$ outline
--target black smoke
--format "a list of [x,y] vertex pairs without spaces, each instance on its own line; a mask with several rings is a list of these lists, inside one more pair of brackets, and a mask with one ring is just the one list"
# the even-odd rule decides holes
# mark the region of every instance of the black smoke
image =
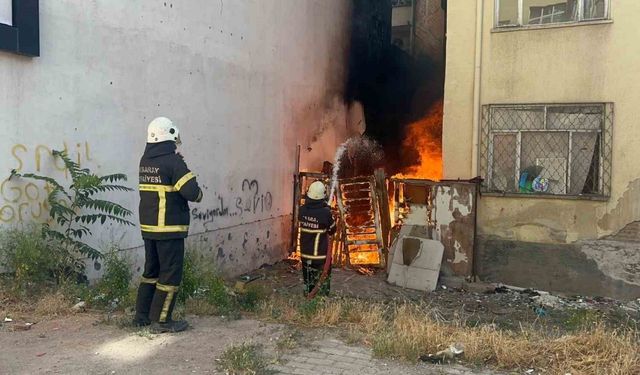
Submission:
[[391,0],[353,0],[352,32],[349,59],[349,71],[345,97],[348,102],[359,101],[363,104],[367,126],[365,134],[379,143],[384,151],[387,174],[394,174],[401,171],[403,167],[414,163],[417,156],[406,152],[400,153],[404,127],[409,124],[425,116],[432,104],[443,97],[444,71],[443,67],[435,63],[427,56],[412,56],[391,43]]

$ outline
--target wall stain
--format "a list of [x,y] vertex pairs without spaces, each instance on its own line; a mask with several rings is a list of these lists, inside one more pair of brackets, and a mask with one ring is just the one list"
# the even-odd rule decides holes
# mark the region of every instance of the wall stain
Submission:
[[614,208],[603,216],[598,222],[598,226],[601,230],[612,233],[617,232],[624,228],[629,223],[640,220],[640,178],[629,182],[627,189],[618,200],[615,208]]

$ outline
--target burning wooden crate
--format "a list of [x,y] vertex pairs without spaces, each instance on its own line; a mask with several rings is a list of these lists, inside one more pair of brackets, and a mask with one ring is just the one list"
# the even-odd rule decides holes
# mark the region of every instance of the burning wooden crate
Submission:
[[[331,246],[334,265],[384,267],[387,260],[388,237],[390,224],[390,220],[386,182],[384,171],[378,170],[375,176],[359,177],[339,180],[334,200],[330,203],[336,220],[337,230],[332,239]],[[299,258],[299,231],[297,217],[300,206],[304,204],[304,195],[310,184],[317,180],[323,181],[329,190],[330,180],[328,174],[308,172],[302,172],[297,175],[294,190],[294,222],[292,244],[294,257]]]
[[374,176],[368,176],[338,180],[337,203],[343,220],[344,230],[342,241],[344,245],[340,258],[344,260],[345,264],[351,266],[373,266],[384,267],[386,260],[380,210],[380,200],[376,191],[376,181]]

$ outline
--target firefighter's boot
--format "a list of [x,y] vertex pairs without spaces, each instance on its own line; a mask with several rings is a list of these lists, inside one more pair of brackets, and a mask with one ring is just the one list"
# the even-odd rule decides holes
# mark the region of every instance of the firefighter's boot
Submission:
[[172,320],[172,314],[176,301],[178,287],[160,284],[156,284],[156,290],[152,301],[149,316],[151,323],[151,331],[154,333],[180,332],[188,329],[188,323],[183,320],[176,321]]
[[136,304],[136,313],[132,323],[137,327],[147,326],[151,324],[149,316],[150,309],[151,305],[156,289],[155,280],[149,281],[143,278],[143,279],[139,286],[137,295]]

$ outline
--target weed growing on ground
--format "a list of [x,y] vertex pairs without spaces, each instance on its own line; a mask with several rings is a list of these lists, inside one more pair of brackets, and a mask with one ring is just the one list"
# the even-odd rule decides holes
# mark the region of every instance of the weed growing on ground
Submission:
[[198,315],[211,315],[222,316],[228,319],[232,320],[241,318],[241,311],[255,311],[260,301],[264,296],[264,293],[257,289],[250,289],[245,293],[241,294],[237,294],[230,291],[225,284],[224,279],[213,270],[202,266],[202,262],[197,261],[189,251],[185,257],[185,263],[183,276],[183,280],[178,297],[179,304],[184,305],[186,312]]
[[49,317],[63,315],[69,313],[72,306],[72,302],[68,296],[59,291],[54,293],[46,294],[39,298],[35,306],[35,313],[40,316],[45,316]]
[[118,307],[124,307],[131,302],[131,290],[130,286],[132,275],[131,268],[128,261],[115,249],[107,253],[104,259],[104,264],[105,270],[103,276],[98,282],[93,290],[94,297],[91,300],[92,305],[114,309]]
[[310,300],[303,300],[303,302],[298,305],[298,312],[302,318],[306,319],[310,319],[315,316],[316,316],[319,310],[320,306],[323,302],[323,300],[319,298],[315,299]]
[[225,350],[218,362],[219,369],[230,375],[255,375],[272,374],[273,372],[266,369],[268,363],[262,354],[260,345],[249,343],[242,343],[244,344],[229,347]]
[[574,331],[591,327],[598,324],[601,320],[601,314],[596,311],[587,309],[577,309],[572,311],[568,318],[565,321],[565,327],[569,330]]
[[144,327],[146,328],[139,329],[136,333],[137,336],[148,339],[149,340],[153,340],[154,336],[150,329],[148,327]]
[[183,304],[190,298],[192,298],[196,296],[200,287],[204,284],[204,271],[199,267],[200,263],[195,261],[194,257],[191,252],[187,251],[185,254],[183,270],[183,277],[177,297],[177,303]]
[[276,342],[276,348],[278,352],[283,353],[291,351],[299,347],[302,339],[303,335],[300,331],[296,329],[292,329],[284,332],[283,335],[278,338]]
[[240,304],[235,296],[228,291],[223,279],[213,273],[208,272],[196,279],[199,285],[197,294],[193,297],[186,300],[185,309],[186,312],[198,315],[212,315],[221,316],[230,320],[235,320],[241,318]]

